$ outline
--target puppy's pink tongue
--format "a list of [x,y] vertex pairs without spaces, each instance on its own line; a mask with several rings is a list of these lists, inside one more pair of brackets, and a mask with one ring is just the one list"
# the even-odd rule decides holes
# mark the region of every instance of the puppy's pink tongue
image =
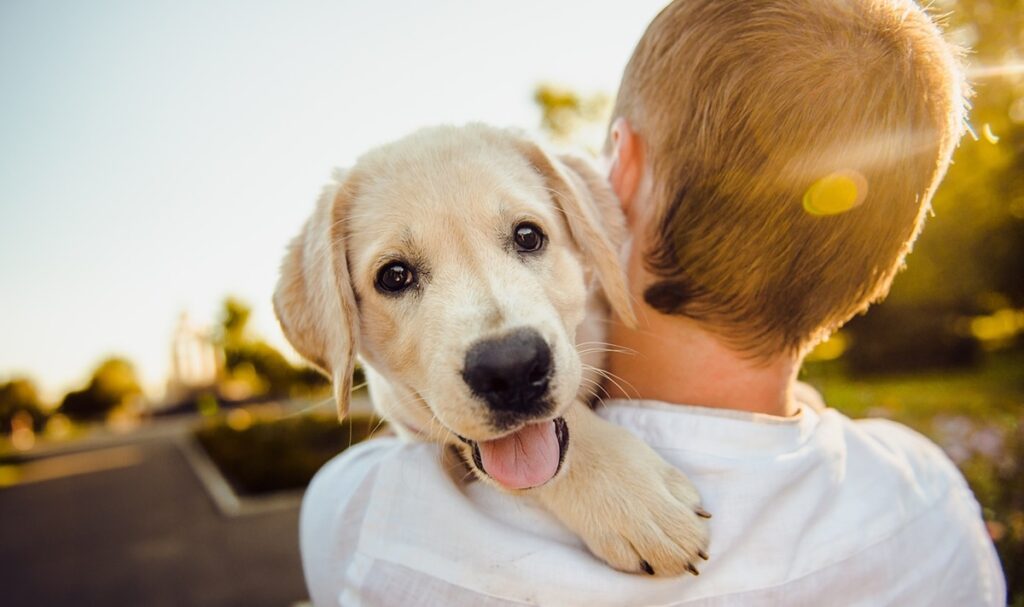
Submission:
[[500,484],[510,489],[523,489],[538,486],[550,480],[557,473],[560,456],[560,449],[556,435],[554,422],[548,422],[528,425],[513,434],[491,441],[482,442],[478,444],[482,465],[487,474]]

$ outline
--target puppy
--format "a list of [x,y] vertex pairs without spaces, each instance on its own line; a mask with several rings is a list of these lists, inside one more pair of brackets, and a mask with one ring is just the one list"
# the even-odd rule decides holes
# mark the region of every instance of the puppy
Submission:
[[320,197],[315,212],[288,248],[273,301],[283,331],[297,351],[332,378],[339,414],[345,416],[356,357],[361,360],[375,407],[404,437],[456,445],[478,477],[504,490],[531,494],[582,539],[593,553],[618,570],[663,575],[696,572],[695,563],[706,556],[708,533],[698,495],[689,481],[632,434],[599,418],[588,405],[599,382],[604,321],[610,308],[627,323],[634,320],[624,275],[616,256],[626,230],[616,199],[602,179],[581,160],[552,156],[518,134],[479,125],[429,128],[367,153],[349,171],[339,171]]

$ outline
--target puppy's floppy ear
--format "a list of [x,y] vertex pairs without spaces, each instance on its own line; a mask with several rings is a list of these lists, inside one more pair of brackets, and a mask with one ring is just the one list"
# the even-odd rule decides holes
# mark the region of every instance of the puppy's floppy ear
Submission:
[[545,180],[566,220],[571,234],[577,245],[593,266],[612,309],[619,318],[629,326],[635,326],[636,320],[624,271],[619,261],[619,250],[625,239],[626,231],[621,209],[613,191],[601,176],[583,160],[569,156],[551,157],[536,144],[527,140],[521,140],[517,143],[521,151]]
[[351,186],[342,180],[343,174],[337,173],[334,182],[325,188],[319,199],[314,213],[288,247],[273,298],[276,315],[286,337],[298,352],[331,378],[339,417],[347,415],[358,339],[358,322],[357,309],[346,259],[343,221],[351,195]]

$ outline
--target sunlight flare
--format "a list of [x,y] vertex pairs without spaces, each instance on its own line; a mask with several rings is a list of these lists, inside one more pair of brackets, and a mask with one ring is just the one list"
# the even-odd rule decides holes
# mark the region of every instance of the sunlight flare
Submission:
[[840,170],[825,176],[811,185],[804,194],[803,201],[804,210],[809,214],[817,216],[826,216],[839,214],[849,211],[863,202],[867,193],[867,180],[859,172],[852,170]]
[[991,66],[979,66],[968,69],[968,77],[972,80],[979,80],[991,78],[1004,77],[1020,76],[1024,75],[1024,62],[1017,62]]

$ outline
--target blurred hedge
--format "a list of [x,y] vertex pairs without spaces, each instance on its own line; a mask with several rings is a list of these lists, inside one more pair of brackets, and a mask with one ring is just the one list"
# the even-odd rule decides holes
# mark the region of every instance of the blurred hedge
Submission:
[[352,415],[340,423],[334,415],[307,415],[274,419],[257,419],[244,425],[230,422],[230,414],[207,423],[195,433],[200,443],[239,494],[252,495],[305,487],[319,468],[336,455],[348,447],[369,437],[382,427],[379,418],[367,415]]
[[852,340],[852,345],[844,356],[847,371],[856,376],[909,372],[927,370],[969,368],[976,366],[980,359],[981,351],[980,343],[968,332],[961,329],[964,319],[970,315],[970,311],[951,306],[927,305],[881,305],[871,309],[868,314],[855,318],[843,329]]

